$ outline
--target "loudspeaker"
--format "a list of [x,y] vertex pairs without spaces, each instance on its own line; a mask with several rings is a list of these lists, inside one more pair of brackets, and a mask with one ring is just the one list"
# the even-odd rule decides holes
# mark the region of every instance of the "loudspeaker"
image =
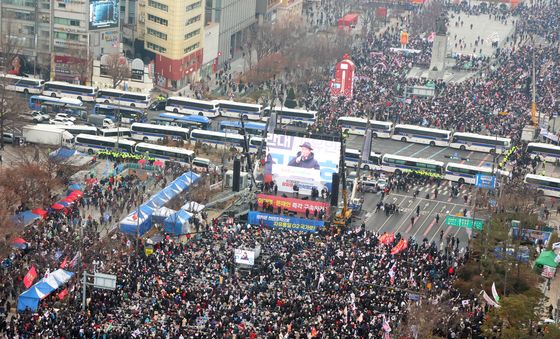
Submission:
[[338,173],[333,173],[332,178],[332,183],[331,202],[331,206],[336,207],[338,204],[338,199],[340,182],[340,178]]
[[233,174],[232,191],[237,192],[241,191],[240,190],[240,176],[241,164],[239,159],[235,159],[233,165]]

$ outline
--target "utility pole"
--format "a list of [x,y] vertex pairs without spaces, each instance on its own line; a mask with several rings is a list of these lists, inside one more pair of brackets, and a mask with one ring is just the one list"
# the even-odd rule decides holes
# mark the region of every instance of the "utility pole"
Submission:
[[535,123],[535,119],[537,115],[536,96],[536,81],[535,60],[535,54],[534,49],[533,47],[532,58],[532,98],[531,111],[531,115],[533,122],[535,126],[540,127],[541,119],[541,115],[539,110],[538,114],[538,122]]

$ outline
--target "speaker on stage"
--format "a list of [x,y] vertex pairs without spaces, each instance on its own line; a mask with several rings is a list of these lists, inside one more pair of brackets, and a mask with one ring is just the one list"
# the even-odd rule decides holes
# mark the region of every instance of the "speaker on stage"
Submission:
[[331,206],[336,207],[338,204],[338,199],[340,182],[340,178],[338,173],[333,173],[332,178],[332,183],[331,202]]
[[241,164],[239,159],[235,159],[233,165],[233,176],[232,187],[232,191],[237,192],[241,191],[240,190],[240,176]]

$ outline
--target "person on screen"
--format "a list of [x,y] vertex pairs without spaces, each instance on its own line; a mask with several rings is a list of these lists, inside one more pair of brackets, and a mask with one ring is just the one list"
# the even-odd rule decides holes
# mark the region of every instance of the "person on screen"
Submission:
[[288,164],[288,166],[306,168],[310,168],[318,170],[320,169],[320,165],[314,157],[313,149],[309,142],[305,142],[300,146],[301,150],[297,153],[296,157],[291,160]]

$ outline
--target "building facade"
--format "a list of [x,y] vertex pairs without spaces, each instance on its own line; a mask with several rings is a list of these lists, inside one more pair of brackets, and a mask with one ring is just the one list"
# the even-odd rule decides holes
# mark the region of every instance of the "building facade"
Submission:
[[145,50],[155,53],[155,83],[158,88],[170,94],[181,93],[191,83],[198,80],[198,75],[202,64],[204,39],[204,5],[202,0],[147,0],[144,12],[145,18],[145,29],[144,42]]
[[207,21],[218,22],[220,31],[218,49],[220,55],[218,59],[219,64],[222,65],[224,61],[228,60],[241,54],[243,49],[249,36],[248,32],[252,25],[256,24],[256,0],[206,0],[206,7]]
[[265,22],[273,22],[276,20],[278,13],[278,8],[281,3],[281,0],[256,0],[256,14],[259,25]]
[[279,6],[277,10],[278,12],[278,17],[287,17],[291,16],[293,17],[297,17],[301,16],[303,9],[303,0],[281,0],[281,4]]

